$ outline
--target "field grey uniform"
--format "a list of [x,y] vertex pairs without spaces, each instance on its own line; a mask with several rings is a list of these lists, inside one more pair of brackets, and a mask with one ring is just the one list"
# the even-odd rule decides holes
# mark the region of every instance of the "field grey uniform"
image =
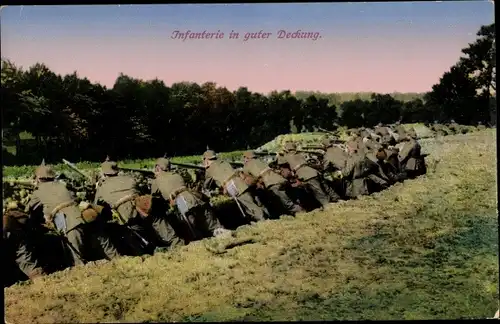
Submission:
[[156,163],[156,176],[151,187],[151,194],[157,196],[161,196],[166,202],[176,204],[178,210],[181,215],[181,223],[185,225],[189,230],[190,235],[186,240],[187,242],[197,240],[215,235],[225,230],[213,213],[209,205],[205,202],[186,186],[184,179],[180,174],[174,172],[170,172],[170,162],[165,158],[159,158]]
[[95,202],[102,201],[117,211],[120,216],[122,224],[128,226],[134,234],[129,238],[134,239],[129,243],[137,250],[140,245],[148,244],[142,240],[144,239],[151,243],[147,238],[151,235],[156,234],[159,236],[162,245],[171,246],[179,245],[180,241],[173,229],[164,217],[160,217],[152,219],[151,227],[147,226],[146,222],[140,215],[135,206],[135,200],[139,195],[138,184],[134,177],[125,174],[119,175],[116,163],[111,161],[107,161],[102,164],[102,172],[106,177],[97,189],[95,198]]
[[29,240],[26,224],[29,220],[29,215],[19,210],[7,210],[3,216],[3,233],[4,241],[6,244],[6,250],[8,253],[8,257],[13,259],[21,271],[30,278],[33,278],[44,273],[34,253],[34,247]]
[[286,192],[285,187],[288,182],[285,178],[276,172],[264,162],[256,157],[252,151],[244,152],[244,164],[243,171],[249,174],[259,181],[263,183],[265,189],[270,191],[275,197],[279,199],[283,209],[290,215],[295,215],[296,213],[304,211],[301,207],[293,202]]
[[203,154],[203,159],[212,161],[210,165],[206,168],[205,177],[205,188],[212,180],[219,187],[224,189],[236,202],[243,211],[244,214],[254,221],[261,221],[265,219],[265,212],[261,207],[257,205],[255,199],[249,191],[249,186],[240,177],[237,171],[227,162],[217,160],[217,158],[214,151],[208,150]]
[[46,218],[51,218],[58,229],[61,230],[67,239],[66,243],[71,252],[72,260],[74,265],[84,264],[83,252],[84,248],[84,235],[87,234],[93,241],[97,240],[99,245],[102,249],[103,254],[110,259],[118,256],[118,252],[108,237],[101,231],[91,232],[85,231],[85,222],[82,217],[82,213],[78,207],[73,193],[69,191],[64,183],[58,181],[54,181],[54,173],[50,168],[43,165],[37,171],[37,177],[40,181],[35,191],[32,193],[29,205],[30,210],[35,211],[39,208],[43,208],[43,213]]

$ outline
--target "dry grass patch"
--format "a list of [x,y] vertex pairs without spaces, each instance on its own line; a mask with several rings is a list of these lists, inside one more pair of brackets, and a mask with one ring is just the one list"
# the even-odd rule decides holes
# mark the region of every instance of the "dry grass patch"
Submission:
[[[496,142],[494,129],[467,135],[456,135],[437,140],[424,141],[423,150],[432,154],[429,158],[430,171],[426,176],[394,186],[383,192],[354,201],[333,204],[325,212],[313,212],[241,227],[229,238],[204,240],[168,253],[161,253],[145,258],[124,258],[101,265],[89,265],[50,275],[33,283],[18,285],[5,289],[6,316],[10,323],[67,322],[219,321],[242,320],[323,320],[479,318],[491,316],[498,306],[498,225],[496,213]],[[236,242],[235,247],[223,248]]]

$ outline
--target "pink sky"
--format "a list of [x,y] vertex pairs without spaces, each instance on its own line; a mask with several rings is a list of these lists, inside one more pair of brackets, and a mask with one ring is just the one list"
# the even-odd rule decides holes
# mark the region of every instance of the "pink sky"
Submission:
[[[325,92],[427,92],[461,55],[460,50],[473,40],[480,25],[450,26],[434,34],[422,32],[416,33],[408,22],[397,29],[382,24],[360,27],[358,31],[349,34],[330,28],[317,28],[312,31],[322,31],[322,38],[316,41],[306,40],[280,40],[276,39],[243,41],[239,40],[189,40],[184,42],[170,39],[170,33],[179,26],[166,26],[163,32],[158,32],[158,25],[122,28],[110,26],[100,29],[84,26],[71,26],[71,32],[64,30],[64,22],[48,22],[39,21],[31,24],[24,23],[22,32],[8,25],[2,26],[2,56],[21,66],[27,67],[37,62],[43,62],[56,73],[67,74],[76,70],[79,75],[111,87],[120,72],[136,78],[151,79],[157,77],[169,85],[174,82],[191,81],[200,83],[213,81],[232,90],[245,85],[251,90],[266,93],[272,90],[311,90]],[[200,23],[200,27],[190,26],[191,30],[222,30],[227,32],[232,28],[204,26]],[[262,29],[274,32],[280,29],[265,25],[250,27],[246,30],[258,31]],[[299,29],[308,30],[300,25],[287,28],[292,31]]]

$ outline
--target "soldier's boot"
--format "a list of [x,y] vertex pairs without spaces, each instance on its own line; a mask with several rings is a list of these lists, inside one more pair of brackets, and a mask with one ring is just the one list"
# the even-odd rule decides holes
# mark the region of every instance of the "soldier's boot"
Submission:
[[43,269],[38,267],[31,271],[27,273],[27,277],[28,276],[30,280],[33,280],[42,276],[46,274],[45,273]]
[[290,197],[287,194],[285,190],[280,188],[279,185],[274,185],[269,188],[270,191],[278,198],[282,205],[285,210],[291,215],[295,215],[295,214],[300,212],[304,212],[304,209],[300,206],[294,203]]
[[321,179],[319,181],[321,185],[321,186],[327,194],[330,202],[336,202],[341,199],[340,198],[340,197],[331,186],[326,183],[325,180]]
[[237,199],[239,204],[242,208],[244,213],[246,213],[247,214],[243,216],[248,216],[252,221],[256,221],[256,222],[260,221],[265,220],[265,213],[263,209],[256,204],[254,199],[252,195],[248,192],[246,192],[237,197]]
[[305,181],[305,183],[310,191],[314,197],[322,206],[322,207],[326,207],[330,203],[330,199],[328,195],[324,190],[320,182],[317,177],[309,180]]
[[173,228],[170,224],[165,217],[157,217],[152,221],[152,226],[155,232],[161,240],[163,244],[170,249],[175,248],[173,247],[181,246],[185,245],[183,240],[178,236]]
[[210,233],[210,235],[216,236],[231,232],[224,228],[215,215],[213,211],[210,207],[211,206],[204,206],[203,211],[203,215],[204,215],[203,219],[206,223],[206,232]]
[[370,191],[377,191],[384,190],[389,187],[389,183],[383,179],[374,174],[370,174],[367,178],[375,185],[373,190]]
[[78,226],[73,229],[67,232],[66,235],[67,240],[66,244],[68,245],[67,247],[71,252],[72,264],[75,266],[79,265],[83,265],[85,262],[82,252],[83,252],[84,242],[83,237],[84,235],[82,226]]

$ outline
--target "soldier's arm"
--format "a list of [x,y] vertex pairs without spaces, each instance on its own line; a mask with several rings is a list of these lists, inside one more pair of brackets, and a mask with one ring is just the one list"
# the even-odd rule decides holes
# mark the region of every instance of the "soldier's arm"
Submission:
[[102,197],[102,191],[101,187],[98,187],[95,194],[94,203],[95,204],[97,205],[99,202],[103,200]]
[[346,167],[342,170],[342,176],[343,178],[347,178],[351,176],[354,170],[355,164],[355,159],[349,158],[347,161]]
[[37,191],[33,192],[28,203],[28,209],[30,212],[34,212],[43,207],[41,203],[41,201],[36,192]]
[[160,195],[161,195],[161,193],[157,184],[157,181],[155,180],[154,179],[151,185],[151,195],[156,197]]
[[206,175],[206,177],[203,183],[203,188],[207,190],[209,190],[216,186],[214,179],[212,177],[208,177],[208,175]]

